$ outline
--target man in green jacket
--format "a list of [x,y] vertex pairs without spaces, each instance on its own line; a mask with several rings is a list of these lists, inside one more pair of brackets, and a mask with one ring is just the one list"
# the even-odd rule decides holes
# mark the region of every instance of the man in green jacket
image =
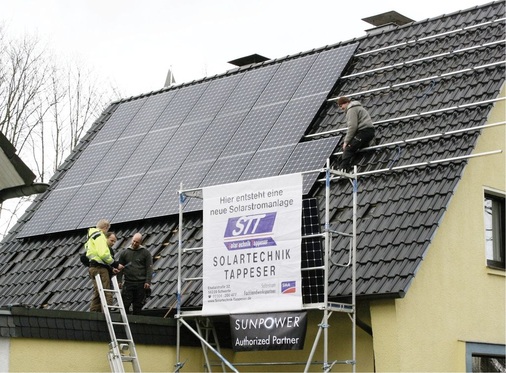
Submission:
[[[93,284],[93,293],[90,306],[90,311],[95,312],[102,312],[102,307],[98,288],[95,277],[98,274],[100,274],[101,282],[104,289],[110,289],[111,285],[110,276],[109,272],[111,267],[119,270],[123,269],[124,266],[115,261],[108,244],[108,241],[105,234],[107,233],[110,227],[109,221],[102,219],[97,222],[96,228],[90,228],[88,232],[88,239],[86,243],[87,250],[86,255],[90,262],[89,269],[89,274]],[[106,294],[107,303],[112,305],[112,293],[108,292]]]

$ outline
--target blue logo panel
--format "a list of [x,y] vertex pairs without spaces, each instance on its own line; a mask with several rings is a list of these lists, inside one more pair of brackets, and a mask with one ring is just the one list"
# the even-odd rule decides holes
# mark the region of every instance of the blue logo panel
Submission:
[[285,281],[281,283],[281,293],[286,294],[291,293],[295,293],[296,291],[296,281]]
[[276,212],[270,212],[272,213],[267,213],[251,215],[229,218],[225,231],[224,238],[224,243],[228,250],[235,250],[256,248],[260,247],[277,246],[272,236],[273,227],[276,219]]

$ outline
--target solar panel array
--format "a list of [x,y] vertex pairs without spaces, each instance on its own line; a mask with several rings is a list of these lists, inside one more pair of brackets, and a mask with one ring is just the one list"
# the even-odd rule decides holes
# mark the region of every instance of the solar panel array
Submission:
[[[122,102],[58,184],[50,193],[21,232],[20,237],[84,228],[95,225],[98,219],[105,218],[117,223],[173,214],[179,212],[177,193],[181,185],[186,189],[311,170],[322,166],[339,141],[337,137],[300,143],[301,139],[356,49],[356,44],[317,52],[298,58],[286,59],[195,83],[181,86],[149,96]],[[306,192],[310,189],[316,176],[305,175],[304,188]],[[186,205],[187,211],[202,208],[197,203]]]

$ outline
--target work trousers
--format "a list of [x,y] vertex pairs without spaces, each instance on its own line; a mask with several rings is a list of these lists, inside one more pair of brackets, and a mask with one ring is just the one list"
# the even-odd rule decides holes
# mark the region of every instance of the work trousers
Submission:
[[145,298],[146,292],[145,294],[144,283],[140,283],[132,282],[125,281],[122,288],[122,297],[126,313],[130,313],[129,311],[130,305],[133,305],[133,314],[136,315],[140,314],[143,306],[143,302]]
[[349,172],[354,164],[354,158],[357,151],[368,146],[370,142],[374,139],[375,135],[375,131],[373,127],[367,128],[357,132],[350,142],[347,145],[343,152],[342,157],[340,168],[344,169]]
[[[90,306],[90,312],[103,312],[99,293],[97,284],[95,278],[96,274],[100,274],[102,285],[104,289],[110,289],[111,285],[110,276],[108,269],[104,267],[95,267],[89,266],[89,274],[91,279],[93,283],[93,293]],[[107,304],[112,305],[112,292],[107,292],[105,293]]]

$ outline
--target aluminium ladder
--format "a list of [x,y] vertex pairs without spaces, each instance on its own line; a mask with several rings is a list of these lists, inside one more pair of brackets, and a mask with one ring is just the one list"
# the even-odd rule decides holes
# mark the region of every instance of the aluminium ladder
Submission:
[[[112,289],[103,289],[101,278],[98,273],[95,278],[99,292],[103,311],[107,324],[111,339],[109,346],[108,358],[111,369],[111,372],[125,372],[123,362],[131,362],[133,366],[133,371],[137,373],[141,372],[136,350],[131,331],[129,325],[127,316],[116,276],[112,276],[111,281],[112,285]],[[111,309],[119,310],[121,321],[113,321],[110,313]],[[116,334],[117,328],[122,328],[126,338],[117,338]],[[109,305],[106,300],[106,293],[112,292],[113,304]]]
[[[212,372],[212,363],[209,359],[208,354],[209,346],[202,341],[207,341],[210,347],[212,347],[221,354],[220,346],[219,344],[217,332],[211,319],[207,317],[203,318],[199,317],[195,319],[197,331],[200,336],[201,343],[205,360],[205,372]],[[225,364],[222,360],[220,363],[223,372],[226,372]]]

